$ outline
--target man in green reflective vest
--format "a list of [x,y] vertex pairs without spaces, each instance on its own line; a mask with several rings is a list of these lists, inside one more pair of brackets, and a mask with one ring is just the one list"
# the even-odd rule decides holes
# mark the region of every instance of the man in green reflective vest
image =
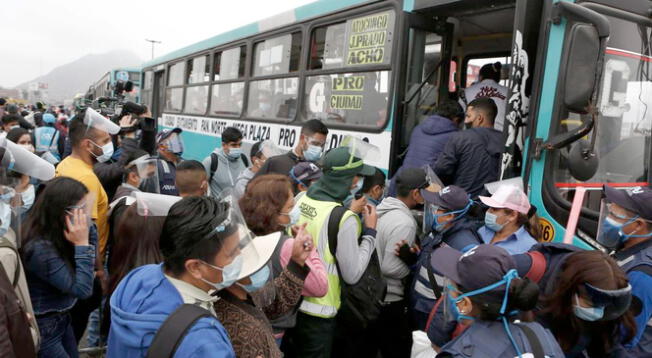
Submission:
[[336,324],[335,317],[340,307],[340,278],[348,284],[355,284],[360,280],[375,249],[375,242],[377,215],[374,207],[367,205],[363,208],[363,223],[355,212],[347,210],[340,221],[337,236],[337,246],[335,256],[331,254],[328,241],[328,223],[332,210],[343,202],[350,193],[355,194],[362,186],[363,177],[375,174],[375,168],[367,165],[347,147],[339,147],[327,153],[323,159],[323,176],[309,188],[308,192],[297,202],[302,214],[297,224],[307,224],[306,229],[314,239],[314,243],[327,271],[329,288],[327,294],[320,298],[306,297],[300,307],[292,338],[297,357],[330,357]]

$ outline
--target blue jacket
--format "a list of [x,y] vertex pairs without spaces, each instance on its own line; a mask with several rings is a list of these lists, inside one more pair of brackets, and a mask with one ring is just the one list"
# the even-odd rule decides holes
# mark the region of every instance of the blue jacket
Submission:
[[[110,298],[111,314],[111,326],[108,342],[108,357],[124,358],[131,357],[145,357],[148,349],[157,331],[168,316],[183,304],[182,297],[174,286],[164,275],[162,265],[150,264],[134,269],[122,280]],[[227,332],[217,319],[205,317],[197,321],[181,342],[174,356],[179,358],[194,357],[235,357]]]
[[420,168],[425,165],[429,165],[434,168],[440,154],[451,137],[458,129],[452,121],[444,117],[434,115],[427,118],[413,129],[411,136],[407,153],[402,165],[392,179],[390,185],[389,196],[395,196],[395,181],[396,177],[403,169],[412,168]]
[[503,139],[503,133],[492,128],[472,128],[454,134],[447,143],[435,166],[434,171],[446,185],[456,185],[464,189],[474,199],[485,193],[484,184],[498,180],[499,176],[501,155],[504,148]]
[[158,162],[158,170],[159,186],[160,194],[168,195],[177,196],[179,195],[175,180],[176,178],[176,166],[174,163],[167,161],[163,158],[159,158]]
[[24,265],[27,282],[35,314],[40,315],[52,312],[64,312],[70,310],[78,299],[84,299],[91,296],[93,287],[95,255],[95,246],[97,242],[97,232],[94,225],[90,229],[89,246],[74,246],[74,267],[70,267],[58,253],[51,241],[40,238],[35,238],[27,242],[23,248],[22,258]]

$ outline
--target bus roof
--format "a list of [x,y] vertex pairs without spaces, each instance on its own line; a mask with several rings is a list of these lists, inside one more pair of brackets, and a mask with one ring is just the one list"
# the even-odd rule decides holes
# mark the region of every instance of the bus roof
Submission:
[[315,17],[340,10],[366,2],[371,2],[375,0],[318,0],[297,8],[235,29],[212,37],[174,51],[146,62],[142,64],[142,69],[161,64],[187,55],[216,47],[223,44],[243,38],[255,35],[262,32],[290,24],[303,21]]
[[142,67],[118,67],[120,68],[115,68],[110,71],[114,72],[118,71],[137,72],[141,72]]

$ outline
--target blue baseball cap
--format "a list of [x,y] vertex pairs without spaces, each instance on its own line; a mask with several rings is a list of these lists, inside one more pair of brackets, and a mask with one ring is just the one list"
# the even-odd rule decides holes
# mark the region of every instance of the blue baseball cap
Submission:
[[636,214],[646,220],[652,220],[652,189],[640,186],[624,190],[615,189],[606,185],[604,187],[604,193],[607,201],[614,203]]
[[426,202],[451,211],[464,210],[469,203],[469,197],[467,192],[460,187],[453,185],[442,188],[439,192],[433,192],[426,189],[421,189],[421,194]]
[[44,113],[42,117],[43,122],[50,124],[51,124],[55,123],[56,119],[53,114],[49,113]]

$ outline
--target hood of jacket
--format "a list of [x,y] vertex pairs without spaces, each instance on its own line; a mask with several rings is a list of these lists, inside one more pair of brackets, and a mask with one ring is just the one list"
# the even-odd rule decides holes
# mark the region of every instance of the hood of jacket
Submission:
[[411,217],[412,215],[410,209],[400,200],[394,197],[387,197],[376,207],[377,213],[379,218],[392,211],[399,210],[404,213]]
[[419,123],[419,128],[426,134],[430,135],[434,135],[444,133],[457,131],[458,129],[452,121],[447,118],[441,116],[435,115],[427,117],[420,125]]

